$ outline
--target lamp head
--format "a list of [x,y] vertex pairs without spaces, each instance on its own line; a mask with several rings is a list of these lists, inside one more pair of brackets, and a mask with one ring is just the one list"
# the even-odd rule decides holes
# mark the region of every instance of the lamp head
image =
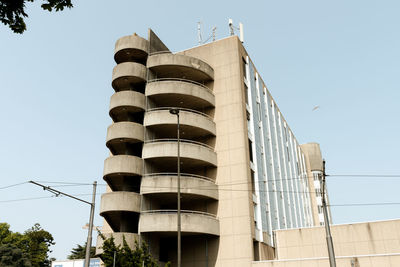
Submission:
[[178,115],[179,113],[179,109],[175,108],[173,108],[169,110],[170,113],[174,115]]

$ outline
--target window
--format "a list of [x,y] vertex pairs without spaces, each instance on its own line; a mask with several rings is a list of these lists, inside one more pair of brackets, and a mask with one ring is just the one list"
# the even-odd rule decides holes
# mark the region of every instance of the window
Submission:
[[286,146],[287,155],[288,161],[289,163],[290,159],[289,148]]
[[256,190],[255,189],[255,175],[253,171],[251,169],[251,180],[252,190],[253,194],[254,194]]
[[318,212],[319,214],[323,213],[322,208],[322,207],[318,205],[317,208],[318,206]]
[[252,147],[252,143],[250,139],[248,139],[249,153],[250,161],[253,162],[253,154]]
[[249,104],[248,93],[248,85],[247,87],[246,83],[244,83],[245,95],[245,100],[246,104]]
[[258,120],[261,121],[261,110],[260,103],[257,103],[258,115]]
[[242,61],[243,73],[244,78],[248,79],[247,78],[247,73],[246,69],[247,63],[244,57],[242,57]]

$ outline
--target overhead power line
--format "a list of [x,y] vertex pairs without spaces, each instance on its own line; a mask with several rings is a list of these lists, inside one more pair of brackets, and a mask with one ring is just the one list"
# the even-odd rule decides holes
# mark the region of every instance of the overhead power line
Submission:
[[0,187],[0,191],[2,189],[5,189],[17,186],[28,183],[29,182],[23,182],[15,184],[14,184],[2,187]]
[[[359,178],[400,178],[400,174],[331,174],[327,175],[327,179],[332,180],[331,178],[340,178],[344,177]],[[36,181],[36,182],[56,184],[60,184],[52,187],[83,186],[91,186],[91,183],[78,183],[74,182],[56,181]],[[259,181],[264,183],[269,181],[273,182],[297,180],[302,180],[307,177],[308,178],[313,178],[308,176],[302,177],[295,176],[297,177],[291,177],[280,179],[273,180],[271,179],[267,181]],[[14,184],[2,187],[0,187],[0,190],[14,187],[28,183],[28,181]],[[236,183],[227,183],[219,184],[219,186],[224,186],[244,184],[248,184],[251,182],[240,182]],[[108,184],[97,184],[103,186]]]
[[[24,198],[17,199],[5,200],[0,200],[0,203],[17,202],[21,201],[36,200],[41,199],[58,198],[62,198],[65,196],[59,195],[60,196],[53,195],[51,196],[38,197]],[[75,194],[72,196],[88,196],[93,194]],[[96,193],[96,195],[102,195],[102,193]]]
[[[378,203],[346,203],[336,204],[332,204],[326,205],[332,207],[359,206],[375,206],[394,205],[400,205],[400,202],[384,202],[380,203],[376,202]],[[63,196],[56,196],[52,196],[36,197],[7,200],[1,200],[0,203],[7,203],[24,201],[35,200],[43,199],[56,198],[60,198]],[[93,194],[76,194],[73,196],[88,196]],[[102,193],[96,193],[96,195],[102,195]]]
[[351,177],[368,178],[368,177],[375,178],[400,178],[400,175],[396,174],[360,174],[331,174],[326,176],[328,177],[326,178],[333,177]]
[[400,205],[400,202],[384,202],[380,203],[351,203],[345,204],[347,203],[341,204],[331,204],[327,206],[335,207],[352,206],[372,206],[389,205]]
[[36,181],[34,182],[47,183],[59,184],[72,185],[93,185],[90,183],[81,183],[71,182],[55,181]]

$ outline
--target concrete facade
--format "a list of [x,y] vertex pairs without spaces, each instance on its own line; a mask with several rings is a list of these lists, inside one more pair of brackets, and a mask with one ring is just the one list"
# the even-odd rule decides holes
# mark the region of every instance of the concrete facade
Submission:
[[[147,242],[154,257],[162,263],[170,260],[174,267],[176,263],[177,149],[177,117],[169,113],[169,108],[178,108],[180,112],[180,130],[182,234],[182,266],[251,266],[255,261],[275,258],[276,240],[274,236],[275,230],[314,226],[320,224],[313,175],[312,167],[323,161],[319,147],[309,144],[314,150],[303,149],[298,143],[241,42],[234,36],[176,53],[172,53],[150,29],[148,40],[136,35],[123,37],[117,41],[114,53],[116,64],[112,77],[112,86],[116,92],[111,98],[110,113],[113,123],[108,130],[106,144],[112,155],[104,161],[104,179],[109,185],[108,191],[102,199],[103,232],[109,235],[115,233],[120,239],[121,233],[129,233],[131,242],[137,237]],[[127,198],[133,199],[131,204],[126,204]],[[100,253],[101,240],[96,247]],[[140,205],[136,202],[140,195]]]
[[[331,230],[334,246],[337,265],[339,267],[343,266],[362,267],[395,267],[400,266],[400,220],[391,220],[389,221],[383,221],[336,225],[332,226]],[[328,255],[325,235],[325,231],[323,227],[284,230],[276,230],[276,260],[271,261],[253,262],[253,267],[286,267],[293,266],[316,267],[329,267]]]

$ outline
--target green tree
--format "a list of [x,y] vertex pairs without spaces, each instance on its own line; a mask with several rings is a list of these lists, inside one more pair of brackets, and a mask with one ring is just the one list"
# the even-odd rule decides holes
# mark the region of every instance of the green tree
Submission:
[[116,245],[113,237],[106,239],[103,235],[99,234],[104,241],[102,246],[103,252],[100,256],[106,267],[110,267],[113,266],[115,255],[115,267],[143,267],[141,266],[149,267],[158,267],[157,263],[152,257],[149,252],[148,245],[143,241],[141,245],[135,240],[135,249],[132,250],[128,245],[124,236],[123,239],[123,245]]
[[[0,21],[4,24],[8,26],[14,33],[23,33],[26,29],[26,25],[24,21],[24,17],[29,17],[25,11],[25,6],[27,2],[33,2],[36,0],[0,0]],[[44,3],[41,4],[41,8],[50,12],[54,10],[57,11],[61,11],[65,8],[72,8],[73,6],[71,0],[44,0]]]
[[53,237],[50,233],[42,229],[40,225],[37,222],[32,228],[25,231],[24,235],[27,241],[26,244],[27,249],[30,255],[30,259],[33,267],[40,267],[51,266],[51,263],[48,257],[48,253],[51,252],[50,246],[55,244]]
[[13,233],[9,228],[10,226],[5,223],[0,223],[0,246],[4,251],[5,258],[1,252],[0,254],[1,260],[7,261],[15,257],[22,259],[21,263],[15,260],[14,265],[0,264],[0,266],[22,266],[43,267],[47,267],[51,265],[48,257],[48,253],[51,252],[49,248],[50,246],[55,244],[52,235],[48,232],[41,228],[40,224],[36,224],[22,234],[17,232]]
[[[86,246],[87,242],[85,242],[84,246],[77,244],[77,247],[72,249],[71,252],[71,253],[67,258],[71,260],[74,259],[84,259],[86,254]],[[95,254],[96,248],[92,246],[90,250],[90,257],[95,257]]]
[[5,244],[0,244],[0,266],[15,267],[30,267],[32,266],[29,259],[25,253],[20,249],[14,245],[9,243]]

